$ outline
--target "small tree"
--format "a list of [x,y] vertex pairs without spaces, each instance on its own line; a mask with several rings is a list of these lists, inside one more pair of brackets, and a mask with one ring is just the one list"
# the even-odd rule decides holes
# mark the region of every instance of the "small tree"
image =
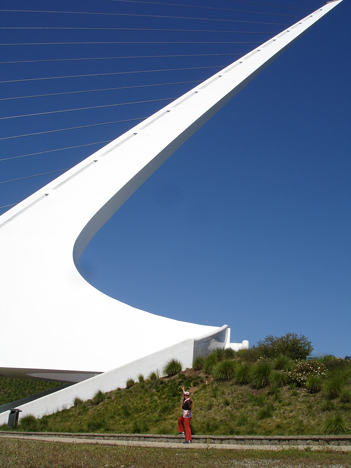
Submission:
[[311,342],[303,335],[298,335],[294,333],[286,333],[286,335],[279,337],[274,337],[270,334],[263,340],[258,341],[257,346],[262,356],[270,358],[274,358],[283,355],[290,357],[292,359],[305,359],[309,355],[313,348]]

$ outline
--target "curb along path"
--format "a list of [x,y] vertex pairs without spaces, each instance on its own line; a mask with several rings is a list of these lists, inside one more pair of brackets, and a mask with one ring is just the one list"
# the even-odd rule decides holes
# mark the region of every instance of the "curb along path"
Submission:
[[[297,448],[302,450],[306,449],[319,450],[351,451],[351,436],[193,436],[193,444],[185,445],[184,448],[203,449],[209,448],[214,449],[265,450],[277,450]],[[56,442],[97,444],[108,445],[115,445],[172,448],[180,448],[185,439],[181,436],[163,435],[139,434],[108,434],[86,433],[40,433],[0,431],[0,438],[8,438],[26,440],[36,440]]]

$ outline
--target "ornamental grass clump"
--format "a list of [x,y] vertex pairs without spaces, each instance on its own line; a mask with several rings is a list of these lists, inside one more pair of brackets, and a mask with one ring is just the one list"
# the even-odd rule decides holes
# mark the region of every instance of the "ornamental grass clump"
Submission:
[[169,361],[168,362],[164,368],[163,371],[167,376],[173,376],[177,374],[182,371],[182,366],[181,362],[175,359],[173,359]]
[[148,425],[146,421],[142,419],[142,420],[139,421],[139,420],[133,422],[133,424],[131,432],[134,434],[143,434],[147,433],[149,429]]
[[246,349],[242,349],[237,352],[236,355],[238,357],[243,361],[250,363],[256,362],[262,355],[261,350],[254,346],[252,348]]
[[237,366],[235,377],[236,382],[241,385],[245,385],[249,383],[251,378],[251,365],[246,363],[242,363]]
[[236,353],[232,348],[228,348],[224,350],[224,359],[234,359],[236,354]]
[[253,388],[258,389],[266,387],[269,383],[272,370],[272,364],[265,361],[261,361],[252,366],[251,371],[251,384]]
[[204,357],[199,356],[197,357],[196,357],[193,363],[193,369],[196,371],[202,370],[204,366]]
[[325,388],[326,394],[329,399],[333,399],[338,397],[343,389],[344,389],[344,385],[346,381],[345,375],[342,373],[334,373],[325,383]]
[[283,354],[280,354],[274,359],[272,363],[275,370],[281,370],[288,371],[292,369],[293,363],[290,357],[287,356]]
[[154,371],[150,373],[148,377],[148,380],[153,381],[155,381],[159,379],[160,377],[160,375],[158,371]]
[[324,378],[327,374],[327,369],[322,363],[317,360],[313,360],[309,361],[296,361],[291,370],[286,373],[290,382],[294,383],[298,386],[304,386],[308,380],[312,375],[318,375]]
[[324,356],[322,360],[323,363],[329,371],[333,372],[334,371],[346,371],[350,376],[351,368],[351,362],[348,360],[328,355],[330,356]]
[[351,393],[349,389],[347,388],[343,388],[340,392],[339,397],[341,402],[346,404],[351,402]]
[[322,388],[323,380],[322,382],[322,377],[319,375],[311,375],[307,380],[305,384],[305,386],[309,393],[313,394],[316,393],[320,392]]
[[341,414],[339,412],[335,415],[327,418],[324,424],[324,430],[326,434],[339,434],[346,433],[347,430],[345,422]]
[[287,381],[287,377],[285,373],[274,370],[272,370],[269,381],[271,387],[277,388],[281,387],[285,385]]
[[217,362],[217,354],[215,353],[211,353],[211,354],[207,356],[204,360],[204,364],[203,368],[205,373],[208,374],[212,374],[213,368],[214,366]]
[[126,388],[128,389],[135,385],[135,383],[134,379],[128,379],[126,383]]
[[74,407],[77,407],[82,405],[83,403],[83,402],[80,398],[76,397],[74,400]]
[[213,373],[215,380],[222,381],[230,380],[234,378],[235,374],[236,365],[235,361],[227,360],[219,362],[215,365],[213,369]]
[[95,405],[97,405],[101,403],[105,398],[105,397],[104,393],[100,390],[99,390],[92,399],[92,403]]
[[22,431],[35,432],[38,430],[38,423],[39,421],[32,415],[28,415],[21,418],[20,419],[19,429]]
[[223,361],[221,360],[225,359],[225,350],[222,348],[217,348],[214,352],[213,350],[213,354],[215,354],[217,358],[217,361]]
[[271,418],[273,415],[274,408],[273,404],[269,403],[267,403],[264,407],[260,408],[260,409],[257,414],[257,418],[258,420],[262,420],[267,418]]

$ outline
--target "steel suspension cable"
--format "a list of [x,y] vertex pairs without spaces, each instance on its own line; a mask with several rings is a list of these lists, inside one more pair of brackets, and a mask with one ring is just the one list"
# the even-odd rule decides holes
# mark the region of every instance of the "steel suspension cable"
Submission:
[[62,92],[41,94],[34,95],[18,96],[8,97],[4,98],[0,98],[0,101],[7,101],[12,100],[34,98],[41,97],[58,96],[74,94],[88,93],[106,91],[124,90],[127,89],[142,88],[162,86],[199,83],[202,81],[200,80],[194,80],[188,81],[165,83],[149,84],[129,86],[115,87],[95,89],[86,90],[82,90]]
[[24,46],[53,45],[92,45],[123,44],[163,44],[188,44],[186,45],[195,44],[261,44],[261,42],[243,41],[70,41],[65,42],[37,42],[33,43],[29,42],[17,43],[0,43],[0,46]]
[[[68,58],[45,59],[31,60],[2,61],[0,61],[0,64],[10,64],[33,63],[61,62],[68,61],[90,61],[99,60],[132,59],[157,58],[173,58],[196,57],[223,56],[234,56],[244,54],[243,53],[226,53],[194,54],[176,54],[154,55],[125,56],[98,57]],[[274,34],[272,33],[266,33],[269,34]]]
[[133,74],[149,73],[160,72],[179,71],[194,70],[203,69],[222,68],[226,65],[216,65],[218,66],[196,67],[181,68],[169,69],[145,70],[132,71],[118,72],[100,73],[96,74],[68,75],[51,77],[43,77],[22,79],[8,80],[4,80],[0,81],[0,84],[22,82],[43,81],[59,79],[66,79],[87,77],[106,76],[118,75]]
[[308,9],[297,7],[285,5],[281,5],[265,3],[258,2],[247,0],[233,0],[237,3],[252,4],[263,6],[266,6],[291,9],[297,10],[310,12],[310,10]]
[[0,206],[0,209],[11,207],[12,207],[18,204],[19,203],[13,203],[11,204]]
[[111,140],[103,140],[105,141],[101,141],[72,146],[43,151],[24,154],[0,159],[0,163],[1,162],[28,157],[41,155],[56,152],[73,149],[100,144],[105,144],[111,142]]
[[[203,21],[213,21],[222,22],[239,23],[260,24],[281,25],[285,25],[286,23],[263,22],[259,21],[239,20],[230,19],[226,18],[210,18],[194,17],[163,15],[152,15],[129,13],[118,13],[112,12],[108,13],[104,12],[79,12],[75,11],[41,10],[21,10],[23,9],[16,10],[4,9],[0,9],[0,11],[5,12],[9,12],[36,13],[59,14],[69,14],[92,15],[104,16],[137,17],[147,18],[170,19],[192,20]],[[253,11],[248,13],[254,13]]]
[[[8,12],[45,13],[122,16],[157,18],[166,18],[190,20],[213,21],[257,24],[284,25],[281,23],[210,18],[193,18],[177,16],[131,14],[57,11],[21,10],[2,10]],[[77,28],[69,27],[1,27],[2,30],[47,30],[51,29],[60,30],[111,30],[191,32],[244,34],[246,32],[238,31],[198,30],[176,29],[170,30],[166,29],[130,28],[95,28],[81,27]],[[0,46],[48,45],[119,44],[123,43],[130,44],[239,44],[257,44],[261,42],[219,42],[202,41],[198,42],[142,42],[137,41],[129,42],[107,41],[105,42],[69,42],[0,44]],[[174,69],[148,70],[110,73],[81,75],[36,78],[0,81],[0,83],[6,83],[21,82],[97,76],[173,71],[215,68],[222,68],[222,66],[212,66],[208,67],[198,67]],[[152,100],[121,103],[44,112],[3,117],[0,120],[12,119],[33,116],[45,115],[84,110],[161,101],[175,99],[172,97]],[[145,119],[145,117],[135,118],[59,129],[0,138],[0,140],[5,140],[23,137],[92,127]],[[157,84],[79,91],[73,91],[65,93],[55,93],[31,96],[19,96],[11,98],[4,98],[0,100],[21,99],[27,98],[102,91],[106,90],[123,89],[153,86],[160,86]],[[82,147],[106,143],[105,141],[67,147],[27,154],[1,159],[3,161],[21,158]],[[229,9],[223,9],[215,7],[206,7],[190,5],[170,4],[166,6],[180,6],[184,7],[250,13],[275,16],[293,16],[289,15]],[[59,59],[1,62],[0,63],[31,63],[82,60],[100,60],[113,58],[80,58],[76,59]],[[65,171],[70,168],[68,168],[35,174],[10,180],[0,181],[0,184],[4,184]],[[163,4],[157,2],[141,0],[114,0],[121,2],[128,3]],[[233,55],[237,54],[192,54],[188,56]],[[246,34],[271,34],[273,33],[251,31]],[[16,205],[17,204],[3,205],[0,208],[4,208]],[[167,83],[174,84],[192,83],[185,82]],[[260,4],[257,2],[241,2],[246,3]],[[117,57],[125,59],[130,57]],[[135,58],[142,58],[141,55]],[[158,56],[149,56],[155,58]],[[168,84],[164,82],[163,86]]]
[[66,168],[58,170],[42,173],[36,174],[19,178],[9,180],[1,181],[0,180],[0,184],[2,184],[14,182],[18,181],[32,178],[45,175],[61,172],[63,172],[68,170],[71,168]]
[[180,29],[158,28],[136,28],[116,27],[112,28],[86,27],[42,27],[36,26],[32,27],[8,26],[2,26],[0,30],[66,30],[84,30],[113,31],[132,31],[173,32],[185,32],[208,33],[218,33],[241,34],[263,34],[261,33],[270,34],[266,32],[254,31],[213,30],[213,29],[206,30],[202,29]]
[[106,108],[113,107],[130,105],[139,104],[149,103],[153,102],[168,101],[176,99],[176,97],[168,97],[166,98],[162,98],[149,100],[139,101],[120,103],[107,104],[103,105],[92,106],[77,108],[73,108],[60,110],[40,112],[27,114],[18,115],[10,116],[0,117],[0,120],[7,120],[20,118],[37,116],[57,114],[64,113],[79,111],[84,110],[88,110]]
[[36,132],[25,134],[21,134],[5,137],[0,137],[0,141],[8,140],[25,137],[41,135],[66,131],[80,129],[88,128],[107,125],[118,123],[130,122],[133,121],[142,120],[147,118],[147,116],[143,116],[145,117],[139,117],[128,119],[105,122],[101,123],[84,125],[57,129],[44,131],[40,132]]
[[[172,6],[202,9],[218,10],[223,11],[237,11],[239,10],[225,8],[213,7],[193,5],[177,4],[171,3],[167,3],[166,6]],[[246,1],[240,0],[236,0],[236,2],[247,4],[254,4],[262,6],[272,6],[284,8],[301,10],[306,11],[310,11],[305,9],[287,6],[274,5],[257,2]],[[160,5],[165,6],[165,4],[158,2],[149,1],[141,0],[106,0],[108,1],[128,3],[134,3],[149,4]],[[284,16],[289,16],[288,14]]]

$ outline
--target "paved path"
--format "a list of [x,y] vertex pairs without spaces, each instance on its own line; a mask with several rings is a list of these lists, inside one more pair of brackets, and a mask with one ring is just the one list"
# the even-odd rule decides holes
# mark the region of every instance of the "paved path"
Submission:
[[[161,440],[166,436],[140,436],[139,440],[128,440],[128,436],[118,436],[99,434],[69,434],[47,434],[43,433],[37,434],[33,433],[5,432],[0,432],[0,438],[7,438],[25,440],[36,440],[54,442],[81,444],[93,444],[114,446],[126,446],[164,448],[205,449],[255,450],[276,451],[287,449],[312,450],[329,450],[347,452],[351,452],[351,437],[344,438],[346,445],[314,445],[306,443],[301,443],[304,439],[298,439],[299,444],[271,444],[272,438],[268,438],[266,444],[264,436],[259,438],[259,443],[254,443],[255,439],[249,437],[251,443],[235,443],[235,439],[231,438],[233,443],[205,443],[194,439],[192,444],[182,444],[182,438],[178,438],[176,442],[170,442],[171,437],[166,437],[166,441]],[[139,437],[134,435],[130,438],[137,438]],[[238,440],[243,440],[243,437]]]

